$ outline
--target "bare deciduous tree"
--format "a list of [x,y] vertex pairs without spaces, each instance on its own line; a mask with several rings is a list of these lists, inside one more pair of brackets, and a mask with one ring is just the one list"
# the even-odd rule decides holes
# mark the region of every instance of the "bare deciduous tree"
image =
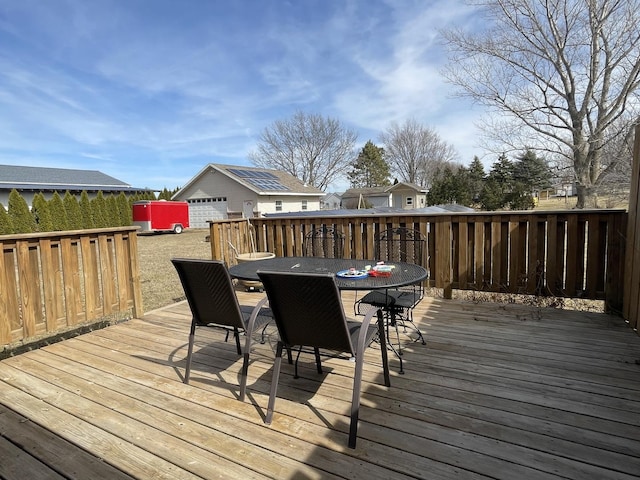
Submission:
[[289,119],[276,121],[264,130],[260,136],[256,151],[250,154],[253,163],[258,166],[286,171],[299,179],[306,184],[323,190],[339,176],[344,175],[354,155],[354,147],[358,134],[344,126],[337,119],[325,118],[320,115],[297,112]]
[[394,122],[380,135],[380,140],[385,146],[385,156],[393,171],[399,176],[402,181],[413,183],[424,187],[428,187],[438,168],[446,164],[451,164],[457,162],[458,154],[453,146],[442,140],[435,131],[418,123],[415,119],[408,119],[401,125]]
[[445,74],[450,81],[461,88],[461,93],[492,109],[494,119],[486,124],[487,138],[498,143],[497,148],[503,152],[506,146],[520,150],[527,148],[566,156],[575,170],[579,208],[593,205],[599,178],[616,159],[603,160],[606,142],[619,135],[615,130],[617,121],[625,112],[638,106],[632,99],[639,86],[640,62],[640,0],[471,0],[486,16],[487,31],[476,34],[468,34],[460,30],[443,32],[452,55]]

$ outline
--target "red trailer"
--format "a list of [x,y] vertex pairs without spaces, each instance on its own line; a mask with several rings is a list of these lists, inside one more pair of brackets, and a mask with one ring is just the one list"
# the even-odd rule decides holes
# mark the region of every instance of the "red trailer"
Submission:
[[181,233],[184,229],[189,227],[189,214],[188,203],[184,201],[175,201],[157,200],[152,201],[147,200],[143,201],[138,201],[133,203],[133,226],[141,226],[141,232],[153,232],[172,231],[177,234]]

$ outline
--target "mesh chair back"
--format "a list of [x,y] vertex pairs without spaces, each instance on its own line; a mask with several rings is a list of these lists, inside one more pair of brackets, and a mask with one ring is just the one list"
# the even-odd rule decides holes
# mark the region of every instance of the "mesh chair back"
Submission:
[[375,256],[376,260],[388,262],[400,261],[425,266],[426,241],[424,236],[420,231],[404,227],[397,227],[380,232],[376,239],[375,246]]
[[332,274],[327,274],[257,271],[267,294],[272,312],[279,331],[281,341],[287,346],[305,346],[345,352],[355,355],[339,291]]
[[245,325],[229,273],[223,262],[214,260],[171,259],[177,271],[194,318],[198,325],[206,325],[213,324],[244,329]]
[[345,238],[343,233],[332,226],[328,225],[324,225],[321,227],[317,228],[310,232],[305,236],[304,247],[304,255],[309,256],[327,258],[344,258],[344,246]]

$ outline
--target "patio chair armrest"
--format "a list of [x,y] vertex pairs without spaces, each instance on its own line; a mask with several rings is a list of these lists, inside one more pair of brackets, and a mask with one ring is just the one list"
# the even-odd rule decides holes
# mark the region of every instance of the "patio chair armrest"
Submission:
[[373,317],[375,316],[377,321],[378,317],[377,315],[380,309],[381,308],[371,308],[366,313],[362,323],[358,337],[358,343],[356,347],[356,351],[359,356],[362,351],[363,353],[366,346],[365,345],[370,324]]
[[261,310],[268,302],[268,297],[265,295],[256,305],[253,310],[248,321],[247,326],[247,333],[250,334],[253,332],[256,320]]

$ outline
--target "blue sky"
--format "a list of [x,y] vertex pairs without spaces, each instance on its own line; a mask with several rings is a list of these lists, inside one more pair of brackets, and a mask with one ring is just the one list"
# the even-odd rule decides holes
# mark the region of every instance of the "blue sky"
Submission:
[[[259,134],[275,120],[290,118],[297,109],[337,119],[358,132],[358,149],[370,138],[376,144],[379,134],[393,121],[401,123],[410,117],[435,130],[443,139],[456,147],[465,165],[476,155],[482,156],[475,125],[481,111],[452,96],[453,90],[439,73],[446,60],[437,29],[451,25],[464,26],[473,20],[473,12],[460,1],[298,0],[3,0],[0,4],[0,164],[99,170],[137,187],[170,188],[183,185],[208,163],[250,164],[248,153],[254,150]],[[337,183],[329,190],[342,190],[349,185]]]

